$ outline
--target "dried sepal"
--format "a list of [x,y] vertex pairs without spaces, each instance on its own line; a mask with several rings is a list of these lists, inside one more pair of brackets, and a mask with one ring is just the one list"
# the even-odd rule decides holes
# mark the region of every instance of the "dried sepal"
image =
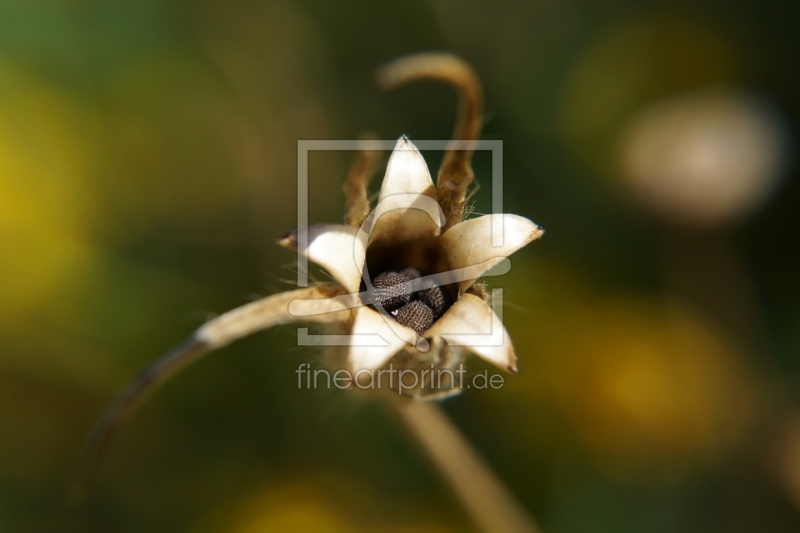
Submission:
[[[340,324],[348,322],[351,318],[352,310],[345,305],[346,301],[338,298],[348,293],[346,288],[333,284],[305,288],[276,294],[250,303],[227,312],[208,322],[197,331],[196,336],[204,341],[213,349],[222,347],[234,341],[259,331],[278,325],[300,322],[307,322],[321,324]],[[297,300],[308,306],[320,305],[326,307],[323,313],[297,315],[290,310],[290,304]]]
[[[529,243],[542,235],[544,231],[534,223],[524,217],[508,214],[492,214],[464,221],[441,234],[442,248],[446,253],[451,269],[467,269],[470,279],[459,282],[459,294],[463,294],[481,274]],[[502,236],[498,246],[493,246],[493,231]]]
[[[467,188],[474,178],[471,166],[473,143],[479,136],[482,125],[483,103],[483,91],[479,80],[473,69],[463,60],[451,54],[443,53],[424,53],[400,58],[379,69],[377,79],[380,86],[386,89],[393,89],[409,82],[421,80],[432,80],[447,83],[455,89],[458,95],[458,114],[453,134],[454,144],[446,153],[438,175],[437,186],[439,200],[446,217],[445,229],[453,226],[462,220]],[[456,149],[455,143],[458,143],[460,149]]]
[[383,366],[396,354],[408,344],[414,345],[417,338],[415,331],[395,321],[368,307],[358,307],[356,313],[352,331],[353,339],[348,354],[348,364],[350,372],[356,379],[359,371],[364,370],[375,370]]
[[316,315],[296,317],[289,312],[289,304],[295,300],[328,300],[346,293],[341,286],[321,286],[290,291],[267,297],[232,310],[208,322],[200,328],[187,340],[149,365],[122,390],[101,416],[87,441],[77,468],[70,494],[70,501],[80,501],[83,497],[86,486],[109,444],[116,428],[140,402],[146,393],[207,353],[253,333],[277,325],[300,321],[328,324],[346,322],[351,318],[352,311],[343,306],[337,311]]
[[517,371],[515,351],[509,335],[501,321],[486,301],[471,294],[464,294],[459,300],[448,309],[442,317],[425,334],[426,338],[441,336],[452,347],[459,346],[475,354],[492,364],[504,370],[516,373]]
[[387,165],[386,173],[380,191],[378,203],[373,216],[369,240],[370,245],[376,241],[393,242],[400,242],[438,235],[443,222],[435,188],[426,163],[421,153],[406,136],[402,136],[397,142]]
[[304,244],[300,242],[300,236],[297,229],[285,234],[277,239],[278,244],[289,249],[295,250],[304,255],[311,261],[322,267],[338,282],[350,292],[357,292],[361,281],[361,270],[365,260],[366,236],[355,227],[338,224],[319,224],[308,227],[308,242]]
[[[343,187],[345,198],[345,215],[344,219],[346,224],[357,228],[361,226],[370,213],[370,205],[368,197],[368,186],[377,171],[378,164],[381,160],[381,152],[373,150],[360,149],[356,160],[351,167]],[[372,132],[362,135],[362,139],[369,140],[377,139],[376,135]]]

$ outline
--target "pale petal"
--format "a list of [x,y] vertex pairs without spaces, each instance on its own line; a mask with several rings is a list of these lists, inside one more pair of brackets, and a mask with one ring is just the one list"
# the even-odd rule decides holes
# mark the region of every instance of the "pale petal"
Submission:
[[[238,339],[277,325],[298,322],[303,322],[323,324],[347,323],[353,312],[342,304],[330,304],[330,302],[342,302],[336,297],[343,296],[344,287],[334,286],[313,287],[280,293],[260,299],[227,312],[211,320],[197,330],[196,336],[214,350]],[[297,301],[305,302],[309,305],[326,305],[326,313],[313,313],[297,314],[290,310],[291,304]]]
[[298,231],[294,230],[279,238],[278,243],[287,248],[298,251],[329,272],[331,276],[351,293],[359,290],[361,279],[361,272],[365,259],[365,235],[359,232],[357,228],[345,225],[325,224],[319,224],[308,227],[308,244],[300,249],[301,245],[298,241]]
[[404,135],[399,139],[389,160],[379,196],[378,204],[375,209],[369,241],[371,243],[378,239],[382,240],[405,241],[423,237],[437,236],[445,218],[437,201],[436,191],[427,166],[420,152]]
[[[492,214],[464,221],[452,227],[441,235],[441,245],[449,261],[451,269],[468,269],[470,278],[459,283],[459,293],[462,294],[479,277],[487,270],[499,263],[503,259],[542,235],[545,232],[534,223],[524,217],[508,214]],[[493,246],[492,237],[493,229],[501,239],[496,239],[498,246]]]
[[353,375],[360,370],[371,370],[380,368],[409,343],[413,345],[416,339],[416,335],[414,331],[368,307],[358,307],[352,331],[353,337],[348,355],[348,364]]
[[502,369],[512,372],[517,372],[515,351],[510,338],[504,326],[492,309],[484,300],[471,294],[465,294],[453,305],[444,314],[425,334],[426,339],[441,335],[450,346],[461,346]]

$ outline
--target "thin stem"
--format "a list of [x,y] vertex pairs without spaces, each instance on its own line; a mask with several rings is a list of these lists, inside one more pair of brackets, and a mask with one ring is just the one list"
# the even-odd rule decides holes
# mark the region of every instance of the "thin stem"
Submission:
[[404,423],[435,465],[478,527],[488,533],[535,533],[541,531],[531,516],[527,513],[485,462],[476,452],[454,424],[448,418],[437,404],[433,403],[409,401],[411,402],[393,402]]
[[85,495],[87,486],[109,446],[116,428],[140,403],[148,392],[208,353],[255,332],[280,324],[301,321],[321,323],[332,323],[345,320],[350,316],[350,311],[342,307],[329,313],[299,317],[292,315],[287,309],[293,300],[319,300],[321,306],[327,299],[343,294],[344,290],[337,285],[305,288],[273,295],[232,310],[208,322],[198,330],[184,343],[154,361],[128,384],[108,407],[97,422],[84,447],[68,498],[71,503],[79,503]]

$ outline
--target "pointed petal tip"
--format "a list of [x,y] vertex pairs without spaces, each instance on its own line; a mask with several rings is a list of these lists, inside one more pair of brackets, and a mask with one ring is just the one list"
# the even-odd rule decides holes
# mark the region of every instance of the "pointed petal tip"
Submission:
[[377,204],[373,213],[373,224],[369,239],[370,244],[379,239],[384,240],[407,241],[422,237],[432,237],[439,234],[442,220],[441,209],[438,203],[436,189],[423,156],[414,144],[404,134],[398,140],[388,162]]
[[284,247],[289,248],[296,248],[297,244],[297,230],[291,230],[279,236],[275,239],[278,244]]
[[395,150],[418,152],[419,152],[418,148],[412,142],[407,135],[403,134],[398,139],[394,149]]
[[364,261],[364,241],[359,237],[358,229],[351,226],[332,224],[316,224],[303,229],[304,235],[297,228],[280,236],[275,240],[280,246],[299,253],[305,256],[312,262],[322,267],[329,272],[332,277],[350,292],[357,292],[361,281],[361,271]]
[[391,175],[390,171],[392,164],[399,165],[399,168],[395,168],[393,172],[413,172],[417,178],[425,181],[425,176],[430,181],[430,173],[423,157],[419,150],[411,140],[404,134],[397,141],[390,157],[387,167],[387,171],[384,180]]
[[517,235],[521,238],[527,231],[528,239],[526,243],[539,238],[544,234],[544,230],[541,226],[529,219],[520,215],[506,214],[501,214],[507,222],[511,223],[511,228],[508,229],[511,236]]

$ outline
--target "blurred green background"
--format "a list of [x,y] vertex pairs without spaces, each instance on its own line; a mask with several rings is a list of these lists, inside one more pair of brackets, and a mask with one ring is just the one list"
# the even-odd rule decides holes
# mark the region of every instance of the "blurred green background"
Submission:
[[[113,394],[142,367],[212,316],[263,295],[291,288],[293,255],[275,245],[274,237],[295,226],[297,139],[351,139],[370,128],[382,138],[446,139],[452,130],[455,102],[451,89],[427,82],[382,95],[373,84],[374,68],[400,55],[425,50],[450,50],[472,63],[484,83],[488,108],[484,138],[504,140],[504,209],[532,219],[548,230],[546,236],[512,257],[512,272],[489,283],[505,289],[505,322],[518,351],[520,372],[498,391],[474,391],[443,403],[448,413],[548,532],[800,531],[800,415],[796,390],[800,373],[800,187],[792,160],[800,100],[796,14],[789,2],[731,0],[657,2],[565,0],[371,3],[362,1],[1,0],[0,15],[0,532],[470,531],[465,514],[390,412],[376,404],[340,391],[297,390],[295,368],[304,361],[320,368],[319,353],[297,346],[294,326],[267,331],[215,353],[161,388],[124,425],[81,507],[66,507],[65,493],[85,435]],[[313,153],[310,166],[310,222],[341,221],[343,205],[340,189],[353,153]],[[490,162],[482,153],[475,160],[478,213],[490,211]],[[442,154],[425,154],[434,171]]]

